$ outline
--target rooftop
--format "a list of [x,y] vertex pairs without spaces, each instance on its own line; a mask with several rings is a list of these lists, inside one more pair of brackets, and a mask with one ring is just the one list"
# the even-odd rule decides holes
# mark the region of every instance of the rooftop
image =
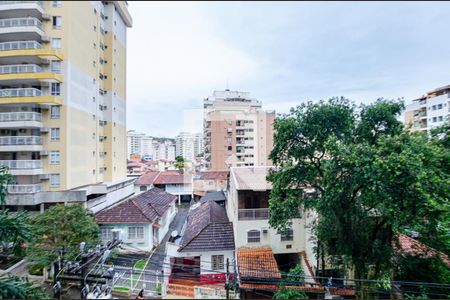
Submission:
[[199,180],[227,180],[229,172],[227,171],[200,171],[195,174],[194,179]]
[[278,266],[271,248],[269,247],[250,247],[248,248],[239,248],[237,251],[237,257],[239,272],[241,277],[264,278],[281,278],[281,275],[279,271]]
[[200,201],[203,203],[209,201],[225,201],[226,199],[226,197],[223,191],[217,191],[213,192],[209,191],[207,192],[206,192],[205,196],[201,197]]
[[157,222],[162,215],[169,209],[171,204],[176,201],[177,197],[158,188],[153,188],[153,189],[126,200],[108,209],[99,212],[95,216],[97,223],[102,224],[132,224],[153,223]]
[[212,201],[208,201],[201,204],[196,208],[190,211],[188,217],[184,233],[180,242],[180,247],[178,251],[182,252],[201,251],[207,251],[234,250],[233,226],[229,221],[224,208]]
[[166,171],[162,172],[158,171],[149,171],[137,179],[135,184],[139,185],[166,184],[187,184],[191,183],[192,179],[192,174],[188,173],[181,173],[175,170],[173,171]]
[[237,190],[248,190],[263,191],[272,189],[272,183],[268,182],[266,178],[269,173],[269,170],[274,168],[267,166],[262,166],[260,167],[234,167],[230,168],[230,180],[234,180],[235,185]]

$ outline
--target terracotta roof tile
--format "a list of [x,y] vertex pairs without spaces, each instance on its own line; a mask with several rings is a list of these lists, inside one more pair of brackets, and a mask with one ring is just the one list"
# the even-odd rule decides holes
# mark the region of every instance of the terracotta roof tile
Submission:
[[158,176],[160,173],[161,172],[153,171],[148,171],[143,175],[138,178],[135,183],[135,184],[142,185],[149,185],[153,184],[155,180]]
[[154,223],[169,209],[171,204],[176,201],[177,197],[158,188],[153,188],[153,189],[126,200],[110,208],[99,212],[95,216],[97,223],[102,224],[152,223]]
[[194,177],[194,179],[199,180],[227,180],[229,172],[227,171],[200,171],[202,172],[197,172]]
[[238,266],[241,278],[243,277],[272,278],[281,278],[281,275],[278,269],[278,266],[274,256],[271,248],[267,247],[253,247],[249,248],[238,248],[237,254]]
[[423,255],[426,257],[430,257],[438,255],[442,258],[445,264],[450,267],[450,261],[449,256],[430,247],[410,237],[403,234],[398,234],[398,244],[394,242],[394,248],[396,248],[399,253],[405,253],[415,255]]
[[181,184],[192,183],[192,174],[186,173],[181,173],[177,171],[167,171],[165,172],[161,172],[159,176],[155,179],[154,184]]

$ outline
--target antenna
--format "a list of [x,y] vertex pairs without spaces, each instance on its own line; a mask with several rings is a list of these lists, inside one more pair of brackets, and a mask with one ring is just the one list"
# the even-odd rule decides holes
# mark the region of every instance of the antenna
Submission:
[[229,91],[229,80],[227,77],[226,84],[226,90],[224,91]]

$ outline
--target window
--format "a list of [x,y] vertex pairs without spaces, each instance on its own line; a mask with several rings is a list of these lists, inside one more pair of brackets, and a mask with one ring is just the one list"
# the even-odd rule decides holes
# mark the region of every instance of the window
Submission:
[[128,240],[143,240],[144,238],[144,227],[142,226],[131,226],[129,227],[128,228]]
[[419,127],[420,123],[419,125],[419,121],[414,121],[414,127]]
[[437,122],[437,118],[435,117],[433,117],[432,120],[433,122]]
[[260,231],[258,230],[251,230],[247,232],[247,242],[250,243],[259,243],[260,241]]
[[439,116],[438,119],[439,122],[442,122],[443,120],[443,116]]
[[436,110],[436,105],[433,105],[432,108],[432,110]]
[[281,241],[293,241],[293,230],[290,228],[289,228],[285,230],[281,232],[280,231],[281,237]]
[[59,49],[57,50],[61,49],[61,38],[52,38],[52,48],[55,49]]
[[52,6],[55,7],[61,7],[62,5],[62,1],[52,1]]
[[49,155],[50,157],[50,164],[60,164],[60,152],[58,151],[50,151]]
[[442,109],[443,105],[442,104],[438,104],[437,107],[437,109]]
[[60,83],[53,83],[55,82],[51,83],[51,95],[54,96],[59,96],[60,94]]
[[96,26],[94,24],[93,29],[94,27],[94,31],[96,31]]
[[51,72],[59,74],[61,74],[61,62],[59,61],[52,61],[51,64]]
[[60,128],[51,128],[51,141],[59,141],[60,139]]
[[211,258],[212,270],[223,270],[224,268],[224,255],[212,255]]
[[232,146],[228,146],[228,150],[232,150]]
[[60,185],[60,174],[50,174],[50,186],[53,187],[59,187]]
[[59,119],[60,117],[61,112],[60,107],[61,106],[51,106],[51,115],[51,119]]
[[52,24],[54,29],[61,29],[61,27],[62,17],[60,16],[53,16],[52,19]]
[[100,228],[101,234],[101,240],[105,241],[109,241],[113,240],[113,227],[102,227]]

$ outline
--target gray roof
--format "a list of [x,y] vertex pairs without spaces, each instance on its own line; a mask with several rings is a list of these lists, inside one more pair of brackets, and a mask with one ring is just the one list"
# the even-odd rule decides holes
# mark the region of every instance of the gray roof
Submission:
[[203,203],[210,200],[213,201],[225,201],[226,199],[226,197],[223,191],[219,191],[215,192],[208,191],[205,195],[206,196],[201,197],[200,201]]
[[213,201],[206,201],[193,210],[189,213],[185,231],[180,242],[180,247],[178,251],[183,252],[233,250],[235,249],[234,244],[233,226],[229,221],[224,208]]

